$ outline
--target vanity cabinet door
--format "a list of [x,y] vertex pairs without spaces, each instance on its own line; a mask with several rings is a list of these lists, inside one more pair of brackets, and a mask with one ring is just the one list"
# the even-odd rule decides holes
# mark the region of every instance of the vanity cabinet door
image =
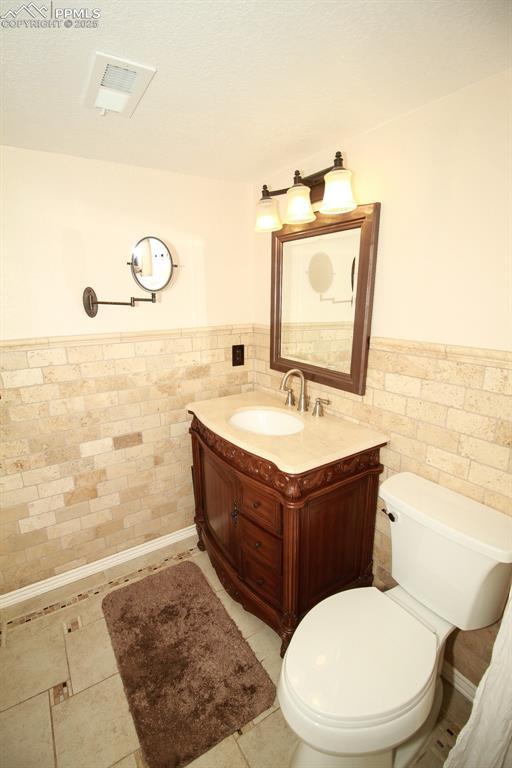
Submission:
[[215,542],[229,561],[235,568],[239,568],[239,533],[239,504],[237,500],[237,482],[232,470],[219,460],[209,451],[204,451],[202,465],[204,494],[203,499],[203,513],[208,530]]
[[377,476],[358,478],[332,491],[318,495],[307,503],[302,511],[300,522],[300,612],[301,616],[321,600],[349,586],[365,586],[371,584],[372,578],[371,572],[377,483]]

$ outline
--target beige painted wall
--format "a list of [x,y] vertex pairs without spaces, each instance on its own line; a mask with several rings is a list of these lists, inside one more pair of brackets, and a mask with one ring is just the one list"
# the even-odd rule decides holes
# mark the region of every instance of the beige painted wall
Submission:
[[[510,349],[512,342],[512,262],[511,231],[512,126],[511,119],[512,69],[479,82],[352,139],[340,135],[320,148],[314,158],[290,157],[281,170],[263,172],[255,184],[256,198],[263,182],[275,188],[289,184],[295,167],[307,174],[328,165],[338,148],[346,154],[346,165],[353,171],[356,196],[359,202],[381,201],[382,208],[372,332],[373,336],[430,341],[496,349]],[[255,322],[269,323],[270,235],[254,235],[257,270]]]
[[[0,335],[7,339],[110,332],[138,331],[225,324],[253,321],[250,282],[252,237],[251,226],[252,204],[250,185],[179,175],[156,170],[9,147],[2,148],[1,289]],[[96,318],[86,317],[82,304],[82,290],[90,284],[101,300],[127,301],[131,295],[147,295],[138,289],[127,265],[133,244],[147,233],[159,236],[174,248],[179,266],[174,284],[159,295],[157,304],[131,307],[101,307]]]

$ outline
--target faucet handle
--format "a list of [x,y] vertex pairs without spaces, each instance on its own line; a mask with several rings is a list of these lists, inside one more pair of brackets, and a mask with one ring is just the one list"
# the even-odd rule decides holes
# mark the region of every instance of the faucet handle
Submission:
[[315,399],[315,404],[313,408],[312,415],[314,417],[320,417],[324,415],[323,408],[323,404],[327,405],[330,404],[330,400],[323,398],[319,397]]
[[290,387],[285,390],[287,393],[287,398],[286,396],[285,406],[291,406],[295,405],[295,399],[293,391]]

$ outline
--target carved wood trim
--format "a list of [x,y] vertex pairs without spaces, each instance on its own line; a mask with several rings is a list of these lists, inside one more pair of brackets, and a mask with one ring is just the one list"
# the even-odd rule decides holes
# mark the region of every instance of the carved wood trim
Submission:
[[194,415],[190,431],[195,434],[218,456],[228,462],[236,469],[252,478],[263,482],[278,492],[287,500],[295,502],[303,499],[312,492],[341,481],[363,472],[374,470],[377,474],[383,470],[379,460],[379,446],[300,474],[289,474],[282,471],[273,463],[246,451],[224,439],[208,428]]

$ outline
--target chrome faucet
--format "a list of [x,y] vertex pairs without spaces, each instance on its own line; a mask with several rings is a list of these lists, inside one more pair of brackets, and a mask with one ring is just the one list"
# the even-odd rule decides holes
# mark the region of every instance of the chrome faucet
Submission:
[[306,412],[308,407],[307,399],[305,389],[305,381],[304,376],[301,370],[296,368],[294,369],[290,369],[283,377],[280,386],[280,390],[289,392],[288,393],[286,405],[294,405],[293,397],[291,394],[291,389],[287,387],[288,378],[292,375],[297,375],[300,379],[301,384],[299,398],[297,406],[297,410],[300,412]]

